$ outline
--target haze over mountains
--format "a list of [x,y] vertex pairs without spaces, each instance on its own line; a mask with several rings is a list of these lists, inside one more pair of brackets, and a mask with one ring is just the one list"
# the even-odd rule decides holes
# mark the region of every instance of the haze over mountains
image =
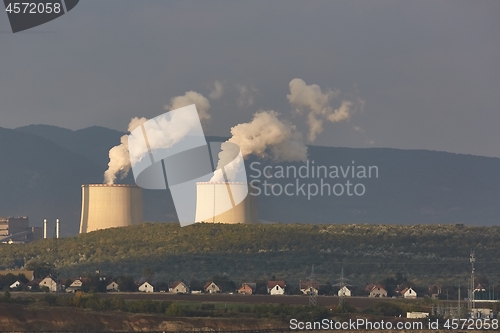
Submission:
[[[496,158],[418,150],[403,150],[374,148],[362,149],[309,146],[309,159],[317,166],[378,166],[378,178],[364,179],[324,179],[332,185],[350,180],[353,184],[362,183],[367,191],[363,196],[334,195],[314,196],[308,200],[307,196],[263,195],[259,196],[259,212],[261,220],[290,223],[379,223],[400,224],[431,223],[461,223],[473,225],[496,225],[500,220],[500,178],[498,174],[500,159]],[[73,235],[78,232],[81,204],[81,185],[88,183],[101,183],[107,166],[109,149],[119,143],[119,138],[124,133],[101,127],[92,127],[76,131],[45,125],[32,125],[15,129],[0,128],[0,216],[30,216],[31,225],[41,226],[43,218],[47,218],[52,229],[56,217],[62,220],[62,235]],[[146,221],[176,221],[176,214],[169,191],[144,190],[144,216]],[[288,183],[296,184],[296,178],[267,179],[267,181],[284,187]],[[271,163],[252,157],[246,163],[261,162],[259,170]],[[320,184],[320,178],[312,179],[297,179],[301,183],[315,183]],[[132,183],[134,178],[130,175],[121,183]],[[249,177],[258,173],[248,167]],[[288,163],[282,166],[294,165],[298,168],[304,164]],[[207,138],[213,141],[221,141],[225,138]]]

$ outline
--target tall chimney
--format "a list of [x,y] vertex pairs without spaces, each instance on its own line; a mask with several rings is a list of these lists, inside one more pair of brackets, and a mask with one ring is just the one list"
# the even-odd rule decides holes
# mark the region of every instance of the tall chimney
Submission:
[[56,238],[59,238],[60,224],[60,223],[59,219],[56,219]]
[[44,219],[44,223],[43,238],[46,239],[47,237],[47,219]]

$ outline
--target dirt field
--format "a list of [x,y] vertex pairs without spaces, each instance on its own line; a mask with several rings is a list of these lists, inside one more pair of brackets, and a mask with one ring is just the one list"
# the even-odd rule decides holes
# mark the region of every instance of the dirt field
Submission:
[[13,331],[168,331],[173,332],[177,331],[190,330],[220,331],[237,330],[269,329],[283,326],[281,322],[240,318],[168,318],[164,316],[129,314],[117,312],[111,312],[103,313],[73,308],[31,306],[27,307],[13,304],[0,304],[0,331],[6,332]]

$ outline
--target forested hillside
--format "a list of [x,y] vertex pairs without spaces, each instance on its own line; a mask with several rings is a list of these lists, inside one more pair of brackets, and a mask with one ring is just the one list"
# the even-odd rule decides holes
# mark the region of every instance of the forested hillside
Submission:
[[361,284],[380,280],[399,272],[416,283],[466,283],[470,272],[469,256],[471,249],[475,249],[477,274],[486,278],[492,283],[499,283],[500,259],[500,227],[475,227],[459,225],[305,225],[301,224],[241,225],[197,224],[182,228],[176,223],[150,223],[142,225],[104,230],[56,240],[48,239],[25,245],[0,245],[0,268],[28,267],[35,268],[54,263],[59,274],[67,278],[99,271],[109,276],[132,275],[138,280],[145,271],[154,272],[155,279],[165,281],[198,279],[204,280],[216,275],[226,275],[235,281],[251,281],[275,278],[297,281],[307,277],[313,264],[319,281],[336,283],[342,268],[352,284]]
[[[486,157],[421,150],[404,150],[380,148],[361,149],[353,148],[308,146],[309,163],[275,163],[271,160],[249,157],[246,161],[249,180],[258,180],[261,189],[270,189],[264,182],[273,183],[273,188],[279,189],[290,185],[293,196],[278,194],[267,195],[263,192],[259,197],[259,218],[265,221],[308,224],[317,223],[340,224],[350,223],[389,224],[435,224],[498,225],[500,210],[498,202],[500,195],[499,158]],[[45,217],[49,223],[49,234],[52,235],[56,218],[61,219],[61,235],[66,236],[76,235],[79,229],[81,208],[81,184],[101,183],[109,160],[108,150],[120,142],[121,132],[99,127],[93,127],[75,131],[44,125],[31,125],[14,130],[0,128],[0,189],[0,216],[28,216],[32,226],[41,226]],[[165,222],[178,220],[170,191],[144,190],[144,221]],[[328,191],[323,195],[306,196],[300,189],[317,186],[322,188],[321,181],[333,186],[347,187],[347,181],[359,186],[364,195],[332,194]],[[377,171],[371,178],[359,178],[351,172],[342,173],[342,168],[354,170],[354,166],[361,167],[375,167]],[[286,169],[308,169],[311,175],[303,176],[291,173],[283,177],[278,176],[280,167]],[[329,170],[328,177],[320,173],[313,177],[312,164]],[[206,137],[209,142],[220,142],[226,139],[219,137]],[[123,183],[134,183],[133,177],[130,173]],[[340,172],[339,178],[329,172],[336,169]],[[272,174],[264,174],[265,167]]]

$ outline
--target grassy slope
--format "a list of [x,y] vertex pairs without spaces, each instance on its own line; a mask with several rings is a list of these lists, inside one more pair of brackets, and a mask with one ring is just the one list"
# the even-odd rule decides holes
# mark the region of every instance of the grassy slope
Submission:
[[477,260],[476,273],[486,275],[491,282],[498,283],[500,236],[500,227],[475,227],[448,225],[420,225],[408,226],[386,225],[285,225],[281,224],[263,225],[226,225],[198,224],[182,228],[177,224],[149,224],[98,231],[70,238],[58,239],[57,244],[51,238],[26,245],[0,245],[0,266],[13,267],[35,262],[55,262],[62,276],[77,276],[83,273],[90,273],[98,269],[109,275],[130,274],[139,279],[144,268],[154,268],[157,280],[170,281],[181,278],[188,281],[193,278],[204,280],[218,274],[227,273],[234,281],[269,279],[273,275],[293,281],[306,278],[313,263],[319,280],[335,283],[342,267],[353,283],[362,283],[379,280],[395,273],[400,272],[416,282],[428,283],[459,282],[466,283],[469,272],[468,256],[471,248],[475,248]]

